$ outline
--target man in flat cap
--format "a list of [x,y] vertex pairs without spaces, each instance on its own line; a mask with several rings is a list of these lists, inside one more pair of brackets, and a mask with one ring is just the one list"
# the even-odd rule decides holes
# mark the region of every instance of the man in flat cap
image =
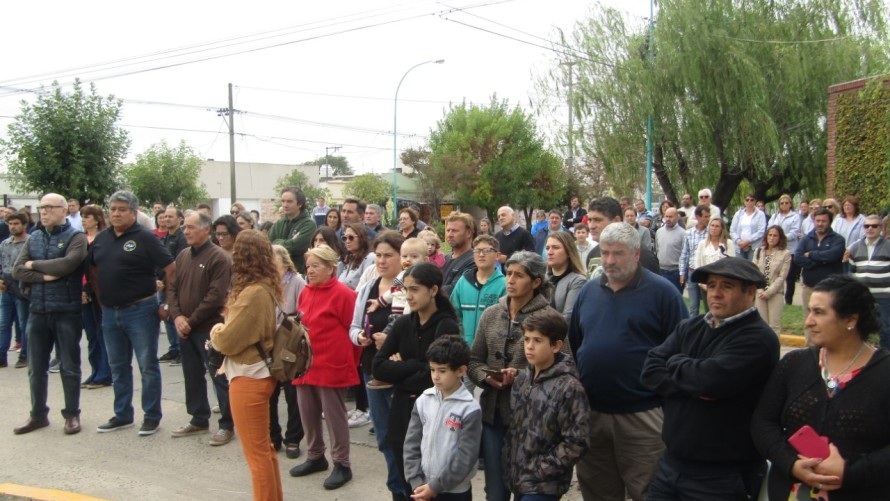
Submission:
[[709,312],[680,323],[663,344],[649,351],[641,377],[642,383],[665,398],[662,436],[666,448],[649,488],[647,500],[702,499],[755,499],[766,471],[766,463],[755,448],[749,431],[751,417],[764,386],[779,358],[779,343],[776,335],[762,319],[754,306],[756,289],[765,285],[764,276],[752,262],[741,258],[729,257],[699,268],[692,274],[691,281],[706,285]]

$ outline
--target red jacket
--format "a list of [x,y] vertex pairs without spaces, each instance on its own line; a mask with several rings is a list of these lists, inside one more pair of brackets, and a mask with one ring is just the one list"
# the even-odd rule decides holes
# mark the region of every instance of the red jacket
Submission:
[[348,333],[355,307],[356,293],[334,277],[320,285],[307,284],[301,293],[298,302],[298,309],[302,314],[302,322],[307,329],[313,353],[313,360],[311,368],[305,376],[292,382],[296,385],[310,385],[335,388],[345,388],[359,384],[357,368],[361,349],[352,343]]

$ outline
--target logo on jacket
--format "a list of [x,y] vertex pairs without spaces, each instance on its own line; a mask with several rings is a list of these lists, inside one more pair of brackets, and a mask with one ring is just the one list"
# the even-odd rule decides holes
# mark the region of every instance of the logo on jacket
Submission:
[[135,250],[137,246],[137,245],[134,240],[130,240],[126,242],[125,242],[123,246],[123,250],[126,252],[131,252]]
[[445,419],[444,424],[447,427],[452,431],[456,431],[460,430],[462,426],[461,418],[462,417],[458,415],[452,414]]
[[64,248],[66,243],[64,242],[59,242],[57,245],[58,248],[60,249]]

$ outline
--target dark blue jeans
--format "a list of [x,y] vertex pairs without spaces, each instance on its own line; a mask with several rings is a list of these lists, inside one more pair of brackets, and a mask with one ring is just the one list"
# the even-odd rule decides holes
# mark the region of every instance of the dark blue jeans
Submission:
[[890,349],[890,299],[877,299],[877,309],[882,325],[880,331],[880,345],[886,349]]
[[47,405],[48,369],[51,354],[54,347],[58,345],[57,356],[61,362],[60,373],[65,403],[65,407],[62,411],[63,417],[79,416],[80,412],[79,405],[81,374],[80,340],[82,335],[82,322],[80,313],[32,313],[29,318],[26,333],[29,345],[28,362],[32,409],[31,416],[38,419],[46,417],[50,409]]
[[[389,415],[392,403],[393,389],[367,389],[371,421],[374,428],[378,449],[384,456],[387,467],[387,477],[386,484],[391,493],[407,495],[404,491],[401,474],[395,459],[395,455],[392,449],[386,442]],[[363,381],[366,383],[372,379],[371,375],[362,372]]]
[[487,501],[508,501],[510,497],[510,492],[506,485],[505,472],[502,461],[502,451],[507,428],[497,411],[493,424],[483,423],[481,450],[484,461],[485,491]]
[[558,501],[561,497],[556,495],[534,494],[526,494],[524,495],[517,495],[517,501]]
[[691,281],[692,271],[687,272],[686,281],[689,300],[689,316],[695,316],[699,314],[701,304],[704,303],[706,311],[707,309],[706,298],[704,297],[703,292],[697,283]]
[[[208,355],[205,345],[209,338],[209,331],[192,331],[188,337],[180,340],[182,367],[184,378],[187,412],[192,416],[191,424],[202,427],[208,427],[211,414],[211,409],[209,404],[205,374],[211,370],[208,365]],[[217,375],[211,377],[221,412],[219,423],[220,429],[230,430],[234,429],[229,402],[228,380],[225,375]]]
[[158,358],[158,321],[157,312],[158,304],[155,296],[124,307],[102,307],[102,327],[113,379],[115,416],[119,419],[130,422],[134,421],[133,396],[133,374],[132,361],[134,353],[140,369],[142,384],[142,407],[145,419],[158,421],[162,418],[161,403],[161,376]]
[[660,272],[661,276],[668,280],[682,295],[683,286],[679,280],[679,269],[669,270],[661,269]]
[[[7,360],[7,353],[12,342],[12,331],[14,324],[21,332],[26,333],[27,323],[30,314],[29,309],[31,304],[25,299],[16,298],[13,294],[3,291],[0,295],[0,349],[0,360]],[[21,339],[22,346],[20,354],[21,358],[27,358],[27,335],[25,334]]]
[[101,306],[94,300],[90,302],[82,305],[82,320],[88,343],[88,358],[91,368],[91,373],[84,382],[86,383],[109,384],[112,382],[111,370],[109,364],[101,323]]
[[[176,356],[180,355],[181,348],[180,345],[180,340],[175,326],[174,319],[170,318],[167,321],[163,322],[167,336],[167,338],[169,345],[168,352]],[[165,293],[163,292],[157,294],[161,303],[165,302]]]

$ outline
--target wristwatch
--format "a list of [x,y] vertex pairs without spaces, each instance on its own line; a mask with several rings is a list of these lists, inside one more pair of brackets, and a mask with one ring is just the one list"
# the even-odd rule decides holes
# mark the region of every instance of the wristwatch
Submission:
[[165,303],[162,305],[164,311],[169,311],[169,305]]

